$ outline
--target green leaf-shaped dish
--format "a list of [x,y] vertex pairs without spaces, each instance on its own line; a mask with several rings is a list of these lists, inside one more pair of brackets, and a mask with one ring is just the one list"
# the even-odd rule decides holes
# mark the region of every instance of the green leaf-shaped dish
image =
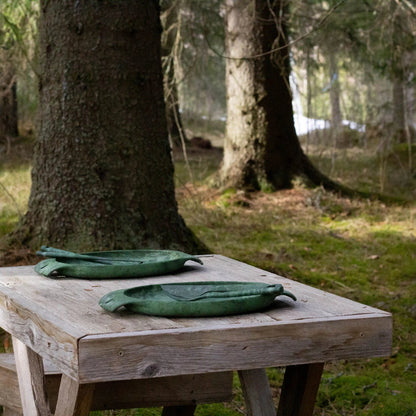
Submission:
[[107,251],[83,253],[88,256],[96,256],[101,259],[108,259],[108,262],[104,263],[76,258],[59,257],[51,258],[42,261],[35,266],[35,271],[38,273],[48,277],[53,277],[60,276],[93,279],[116,278],[128,278],[152,276],[172,273],[181,269],[184,265],[186,261],[190,260],[202,264],[202,262],[199,258],[179,251],[167,250],[118,250],[116,251]]
[[230,282],[218,281],[216,282],[193,282],[149,285],[114,291],[107,294],[99,300],[99,305],[107,311],[114,312],[123,306],[130,311],[141,314],[172,317],[186,317],[219,316],[254,312],[269,307],[273,302],[276,296],[284,295],[296,300],[294,295],[284,290],[283,286],[279,284],[272,285],[264,283],[244,282]]

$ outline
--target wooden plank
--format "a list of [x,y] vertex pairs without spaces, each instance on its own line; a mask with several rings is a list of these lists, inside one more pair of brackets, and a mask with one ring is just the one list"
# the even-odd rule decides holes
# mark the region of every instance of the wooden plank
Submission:
[[93,384],[81,384],[64,374],[62,377],[61,383],[59,391],[57,404],[55,412],[55,416],[88,416],[90,411],[95,385]]
[[[14,409],[19,412],[22,412],[22,406],[20,396],[20,394],[14,355],[9,353],[0,353],[0,405],[2,405]],[[59,371],[48,362],[44,363],[46,382],[46,388],[49,404],[52,411],[55,409],[61,375]]]
[[13,346],[19,383],[20,394],[22,403],[23,413],[32,416],[46,416],[51,415],[48,401],[46,395],[46,386],[43,367],[43,361],[41,357],[16,338],[13,336]]
[[[278,320],[291,320],[318,317],[371,313],[376,309],[319,290],[237,261],[220,256],[203,257],[204,265],[186,266],[183,272],[178,274],[154,277],[146,279],[100,280],[70,279],[50,279],[37,275],[30,266],[0,269],[0,281],[11,289],[10,294],[18,293],[30,300],[32,307],[42,319],[46,319],[51,313],[59,316],[64,324],[69,325],[68,331],[72,334],[73,330],[70,323],[77,322],[77,329],[83,329],[81,337],[89,334],[157,330],[168,329],[201,325],[201,321],[208,323],[210,319],[196,320],[183,320],[137,316],[123,311],[115,314],[106,313],[98,305],[98,300],[105,294],[112,290],[156,283],[205,280],[250,281],[262,281],[268,283],[281,283],[288,289],[293,291],[299,298],[299,302],[293,302],[288,298],[280,297],[274,308],[257,316],[257,321]],[[216,319],[221,325],[243,325],[253,319],[253,314],[222,318]],[[66,313],[61,315],[58,311],[64,307]],[[51,295],[59,292],[59,297]]]
[[262,368],[310,363],[341,359],[361,358],[379,356],[387,356],[391,354],[392,332],[391,316],[384,314],[377,316],[356,316],[330,320],[302,320],[293,322],[241,328],[225,327],[193,330],[151,331],[145,334],[117,334],[85,337],[79,341],[80,368],[79,378],[83,383],[126,379],[136,379],[232,370]]
[[174,406],[190,405],[202,403],[223,402],[232,400],[232,382],[233,376],[232,372],[223,372],[221,373],[201,374],[158,378],[137,380],[129,380],[114,382],[97,383],[95,388],[92,409],[95,410],[127,408],[167,406]]
[[14,410],[11,408],[7,407],[3,407],[3,416],[23,416],[23,413],[19,411]]
[[317,394],[324,365],[323,363],[315,363],[296,366],[290,366],[286,368],[284,380],[278,408],[277,416],[312,416]]
[[[16,373],[16,368],[14,354],[12,353],[0,353],[0,369],[2,372],[6,369]],[[59,374],[60,376],[61,372],[49,361],[45,360],[43,362],[44,366],[44,370],[45,374],[51,375],[52,374]],[[1,371],[0,374],[1,376]]]
[[[96,384],[91,405],[91,410],[119,409],[146,407],[191,405],[201,403],[219,402],[230,401],[232,397],[232,385],[233,375],[232,372],[217,373],[170,377],[155,379],[130,380],[100,383]],[[21,413],[22,409],[16,371],[13,354],[1,353],[0,358],[0,404]],[[61,376],[57,369],[52,367],[47,363],[45,367],[47,392],[51,410],[55,410]]]
[[[52,308],[46,317],[40,317],[38,313],[33,310],[33,306],[31,301],[13,289],[0,286],[0,326],[20,340],[34,351],[50,360],[63,371],[64,371],[76,378],[77,363],[78,359],[76,351],[78,338],[83,334],[70,323],[63,322],[61,318],[55,315]],[[47,308],[48,303],[46,298],[44,307]]]
[[[123,311],[119,314],[111,314],[106,312],[99,307],[98,302],[102,296],[110,291],[139,285],[150,284],[147,279],[114,279],[100,280],[74,279],[52,279],[37,275],[31,266],[9,268],[0,268],[0,309],[8,309],[10,301],[17,305],[27,303],[30,307],[30,312],[37,317],[39,321],[56,321],[61,330],[65,330],[67,334],[77,339],[87,334],[102,332],[118,332],[134,328],[138,330],[149,330],[154,327],[163,328],[172,328],[176,325],[168,318],[161,318],[147,317],[141,320],[138,316]],[[3,294],[6,295],[2,303]],[[177,281],[181,279],[176,276]],[[2,320],[0,315],[0,325]]]
[[[20,396],[19,387],[17,376],[16,369],[14,365],[14,361],[13,354],[5,354],[1,353],[0,357],[7,356],[8,358],[5,366],[1,366],[0,370],[0,405],[7,406],[11,410],[13,409],[21,411],[22,407]],[[12,357],[13,366],[10,365],[10,357]]]
[[276,412],[273,401],[268,379],[264,369],[254,369],[252,370],[241,370],[238,372],[246,406],[247,416],[275,416]]

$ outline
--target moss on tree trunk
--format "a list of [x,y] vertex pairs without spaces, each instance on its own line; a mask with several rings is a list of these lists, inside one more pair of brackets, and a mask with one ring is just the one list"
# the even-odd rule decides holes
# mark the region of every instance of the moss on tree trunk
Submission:
[[22,223],[9,240],[36,247],[42,243],[77,249],[176,248],[194,252],[202,246],[186,226],[178,211],[174,193],[173,170],[166,125],[160,53],[160,30],[158,1],[69,1],[51,0],[41,2],[39,58],[41,65],[40,94],[40,116],[32,177],[32,186],[28,211]]

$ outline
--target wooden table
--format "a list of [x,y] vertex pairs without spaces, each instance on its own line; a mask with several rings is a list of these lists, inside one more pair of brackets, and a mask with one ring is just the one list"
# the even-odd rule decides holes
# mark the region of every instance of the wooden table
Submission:
[[[43,383],[42,357],[52,362],[63,374],[55,416],[87,415],[95,383],[117,380],[143,379],[238,370],[249,415],[276,416],[265,369],[269,367],[285,366],[286,370],[277,415],[311,415],[319,385],[324,362],[335,360],[387,356],[391,353],[392,331],[391,314],[305,285],[219,255],[201,256],[204,266],[187,263],[182,272],[173,275],[138,279],[114,280],[51,279],[37,275],[30,266],[5,268],[0,269],[0,326],[12,334],[24,413],[29,416],[50,415]],[[156,283],[191,281],[259,281],[269,283],[280,283],[298,297],[297,303],[286,297],[277,298],[273,307],[260,313],[218,318],[178,318],[172,319],[131,314],[124,310],[114,314],[106,312],[99,307],[98,300],[105,294],[112,290]]]

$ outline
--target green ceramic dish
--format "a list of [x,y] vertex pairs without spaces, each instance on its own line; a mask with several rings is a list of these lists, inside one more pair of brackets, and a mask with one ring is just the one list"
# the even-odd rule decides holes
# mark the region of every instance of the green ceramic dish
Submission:
[[99,305],[104,309],[110,312],[114,312],[123,306],[131,312],[149,315],[172,317],[187,317],[220,316],[254,312],[269,307],[273,302],[276,296],[284,295],[296,300],[294,295],[284,290],[281,284],[272,285],[264,283],[240,282],[221,282],[192,282],[150,285],[119,290],[108,293],[99,301]]
[[[77,257],[72,258],[64,254],[60,257],[59,251],[51,252],[42,251],[38,254],[54,257],[42,261],[35,266],[35,271],[40,274],[49,277],[56,277],[60,276],[92,279],[115,278],[129,278],[168,274],[175,272],[181,269],[188,260],[203,264],[199,258],[179,251],[165,250],[129,250],[107,251],[83,253]],[[91,259],[82,256],[97,257],[97,260]]]

